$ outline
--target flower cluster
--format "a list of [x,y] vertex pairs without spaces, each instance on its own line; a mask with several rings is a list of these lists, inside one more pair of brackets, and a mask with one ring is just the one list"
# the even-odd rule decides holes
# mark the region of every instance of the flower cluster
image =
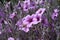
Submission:
[[30,9],[34,9],[38,7],[34,1],[32,0],[25,0],[23,3],[23,9],[24,11],[28,11]]
[[[16,24],[17,25],[21,27],[18,29],[22,30],[26,32],[28,32],[30,27],[32,27],[32,25],[37,24],[40,22],[41,22],[42,18],[41,18],[45,10],[45,8],[41,8],[37,10],[35,14],[29,15],[28,15],[22,19],[22,25],[19,20]],[[21,24],[21,25],[20,26],[20,24]]]
[[[22,19],[22,24],[21,25],[19,24],[20,22],[21,21],[17,22],[17,26],[18,25],[20,30],[22,30],[26,32],[28,32],[30,27],[33,27],[31,26],[39,23],[41,23],[45,26],[48,26],[49,25],[48,20],[45,16],[43,16],[44,11],[45,13],[46,8],[40,8],[34,13],[36,14],[28,15]],[[58,14],[58,9],[54,9],[54,12],[52,16],[51,15],[52,19],[56,20],[53,18],[56,16],[57,18]]]

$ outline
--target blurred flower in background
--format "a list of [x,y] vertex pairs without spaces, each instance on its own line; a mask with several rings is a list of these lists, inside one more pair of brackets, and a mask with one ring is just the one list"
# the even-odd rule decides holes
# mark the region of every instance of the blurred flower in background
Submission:
[[8,17],[12,19],[16,16],[17,12],[13,12],[13,13],[9,15],[10,16]]
[[56,20],[59,14],[58,12],[60,11],[58,9],[54,9],[54,11],[52,15],[51,16],[52,19],[55,20]]
[[41,19],[42,16],[38,14],[35,14],[34,16],[36,20],[37,21],[33,24],[39,24],[37,23],[41,22],[42,18]]
[[42,26],[46,26],[46,28],[49,24],[47,17],[43,15],[42,18],[42,22],[40,22],[44,25]]
[[15,40],[13,37],[9,37],[8,40]]
[[30,3],[30,1],[24,1],[23,8],[24,11],[28,11]]
[[[58,8],[59,4],[58,5],[58,0],[0,0],[0,32],[1,36],[0,34],[0,40],[59,40],[60,36],[60,31],[59,33],[60,27],[60,15],[59,17],[60,13],[60,9]],[[20,39],[15,39],[18,38]],[[55,21],[56,20],[58,21]]]

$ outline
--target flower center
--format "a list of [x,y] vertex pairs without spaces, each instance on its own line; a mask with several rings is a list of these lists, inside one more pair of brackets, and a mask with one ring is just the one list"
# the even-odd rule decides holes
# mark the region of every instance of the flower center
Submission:
[[39,17],[37,15],[37,21],[39,21]]
[[29,21],[30,24],[32,21],[33,21],[31,17],[28,21]]
[[40,14],[42,11],[39,11]]

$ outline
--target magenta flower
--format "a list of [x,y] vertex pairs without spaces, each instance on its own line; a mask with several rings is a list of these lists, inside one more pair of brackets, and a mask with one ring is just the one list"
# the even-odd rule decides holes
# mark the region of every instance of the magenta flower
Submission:
[[58,15],[58,13],[53,13],[51,16],[52,19],[55,20],[56,20],[56,19]]
[[45,11],[47,9],[43,8],[41,8],[37,10],[36,13],[37,14],[42,15]]
[[32,24],[36,24],[40,22],[41,22],[41,16],[37,14],[31,14],[33,15],[28,15],[21,20],[20,20],[15,24],[19,26],[19,30],[24,30],[22,31],[28,32],[30,27],[32,27]]
[[37,6],[34,1],[31,1],[30,4],[29,9],[33,9],[37,8]]
[[24,11],[28,11],[30,3],[29,1],[24,1],[23,8]]
[[22,22],[25,23],[26,23],[28,27],[31,27],[33,23],[34,24],[36,21],[37,20],[33,17],[36,15],[32,14],[31,16],[29,15],[26,16],[24,21]]
[[15,40],[13,37],[9,37],[8,40]]
[[54,9],[54,11],[52,15],[51,16],[52,19],[55,20],[57,20],[55,19],[59,16],[58,15],[59,10],[58,9]]

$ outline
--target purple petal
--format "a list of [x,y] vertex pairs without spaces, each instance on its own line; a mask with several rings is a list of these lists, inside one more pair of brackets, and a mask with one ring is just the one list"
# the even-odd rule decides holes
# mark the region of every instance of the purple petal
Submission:
[[29,28],[24,27],[26,28],[21,28],[18,30],[23,30],[24,32],[28,32],[29,30]]
[[47,9],[43,8],[41,8],[37,10],[36,13],[37,14],[42,15],[45,11]]

